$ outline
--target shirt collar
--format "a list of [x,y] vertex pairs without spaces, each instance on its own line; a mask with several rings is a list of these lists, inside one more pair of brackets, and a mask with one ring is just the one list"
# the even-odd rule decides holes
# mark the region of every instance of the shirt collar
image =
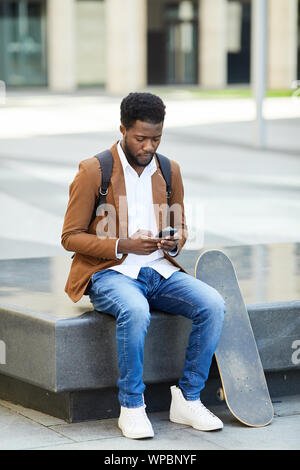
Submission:
[[[125,155],[121,145],[121,141],[119,141],[117,146],[118,152],[122,165],[124,173],[125,173],[126,168],[131,168],[133,171],[133,169],[129,163]],[[149,164],[145,167],[144,171],[147,171],[152,177],[152,175],[157,169],[157,167],[155,159],[153,158]]]

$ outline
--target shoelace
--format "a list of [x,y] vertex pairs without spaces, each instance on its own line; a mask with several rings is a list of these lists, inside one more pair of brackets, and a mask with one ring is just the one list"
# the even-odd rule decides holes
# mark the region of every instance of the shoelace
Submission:
[[206,408],[200,400],[196,400],[194,401],[190,401],[189,400],[188,405],[193,411],[198,412],[200,412],[202,415],[207,414],[208,414],[215,418],[215,416],[210,410]]

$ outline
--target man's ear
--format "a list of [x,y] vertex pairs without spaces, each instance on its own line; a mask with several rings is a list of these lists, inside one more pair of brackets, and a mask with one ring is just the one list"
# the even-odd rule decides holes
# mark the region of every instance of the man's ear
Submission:
[[122,123],[120,126],[120,132],[121,132],[124,137],[125,135],[126,130],[124,125]]

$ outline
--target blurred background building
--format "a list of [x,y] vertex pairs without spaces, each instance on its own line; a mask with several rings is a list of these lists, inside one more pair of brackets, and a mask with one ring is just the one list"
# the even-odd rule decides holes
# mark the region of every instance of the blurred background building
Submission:
[[[223,88],[232,84],[249,84],[251,80],[251,65],[253,58],[251,27],[253,23],[253,0],[0,0],[0,78],[8,87],[45,86],[52,91],[72,91],[80,86],[104,86],[110,93],[122,93],[130,90],[143,88],[149,85],[198,85],[211,88]],[[294,80],[300,79],[300,0],[268,0],[268,61],[267,72],[269,89],[288,89]]]

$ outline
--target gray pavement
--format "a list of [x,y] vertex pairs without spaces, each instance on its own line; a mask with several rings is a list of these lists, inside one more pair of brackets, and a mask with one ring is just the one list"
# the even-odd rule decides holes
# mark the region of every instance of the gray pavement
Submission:
[[[197,431],[188,426],[171,423],[168,419],[168,412],[150,413],[149,417],[153,425],[155,435],[153,439],[131,440],[123,437],[117,426],[117,419],[111,419],[69,424],[56,418],[0,400],[0,449],[11,450],[102,450],[106,451],[117,450],[126,450],[130,456],[130,450],[162,450],[166,452],[173,450],[293,450],[300,450],[300,395],[295,396],[276,398],[274,405],[275,413],[274,419],[270,425],[260,428],[252,428],[242,425],[234,418],[223,404],[211,409],[224,421],[224,427],[222,431],[208,432]],[[111,456],[111,451],[106,453]]]
[[[268,101],[267,146],[266,150],[258,150],[253,145],[254,126],[250,100],[176,100],[168,97],[165,101],[167,105],[167,116],[163,139],[159,150],[180,163],[185,186],[185,202],[190,236],[185,249],[197,249],[203,246],[300,241],[300,135],[298,131],[300,122],[300,100],[296,107],[292,98],[279,98]],[[65,253],[60,244],[60,234],[68,197],[68,187],[76,173],[79,162],[112,145],[119,137],[119,98],[90,92],[71,95],[35,94],[31,96],[14,93],[7,95],[7,106],[0,106],[0,121],[5,124],[0,131],[0,258],[46,256]]]

